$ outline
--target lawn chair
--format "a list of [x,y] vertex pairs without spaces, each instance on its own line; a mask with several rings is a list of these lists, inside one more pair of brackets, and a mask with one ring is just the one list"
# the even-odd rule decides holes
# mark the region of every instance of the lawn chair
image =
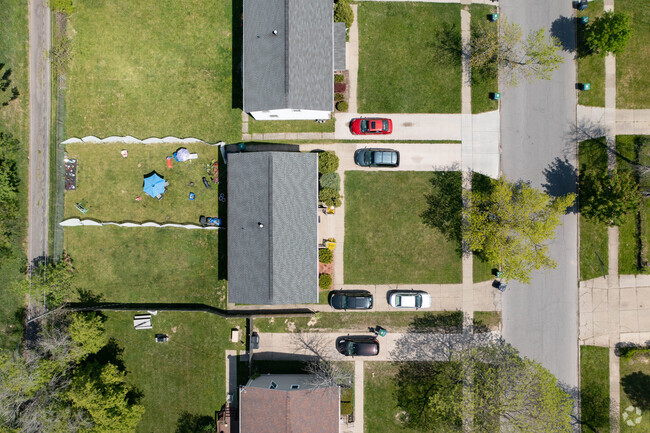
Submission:
[[81,201],[75,204],[75,206],[82,214],[86,214],[88,212],[88,208],[86,203],[85,205],[85,200],[81,200]]

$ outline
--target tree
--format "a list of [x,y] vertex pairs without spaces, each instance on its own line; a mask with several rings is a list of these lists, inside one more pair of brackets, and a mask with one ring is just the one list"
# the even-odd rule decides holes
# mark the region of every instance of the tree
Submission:
[[534,79],[550,79],[552,72],[557,69],[563,61],[560,55],[561,47],[559,40],[554,37],[547,37],[543,28],[530,32],[524,41],[521,27],[504,19],[496,30],[495,25],[483,24],[473,27],[469,54],[471,67],[487,74],[494,74],[500,72],[505,81],[512,85],[516,85],[522,77],[528,80]]
[[306,373],[310,375],[309,382],[312,386],[319,388],[325,388],[338,389],[338,386],[350,387],[354,376],[352,372],[346,368],[345,364],[331,362],[324,356],[328,353],[327,344],[323,336],[317,333],[312,333],[300,332],[293,335],[296,345],[299,349],[314,357],[307,363],[304,369]]
[[73,297],[74,289],[72,284],[73,278],[73,269],[70,261],[65,259],[54,265],[49,263],[43,264],[33,272],[30,281],[24,280],[17,285],[17,290],[24,293],[31,293],[38,297],[45,295],[48,307],[57,307],[68,301]]
[[563,197],[554,198],[522,182],[510,183],[503,176],[496,180],[490,180],[491,188],[483,190],[464,191],[464,198],[468,204],[466,209],[463,234],[469,248],[484,255],[487,261],[499,266],[505,281],[513,279],[528,283],[532,270],[543,268],[556,268],[556,263],[549,257],[547,241],[554,238],[556,229],[560,223],[560,216],[575,202],[575,194],[569,194]]
[[17,163],[19,156],[20,143],[11,134],[0,132],[0,253],[7,254],[11,249],[13,240],[20,231],[19,226],[20,220],[18,217],[18,188],[20,180],[18,176]]
[[603,13],[601,16],[596,18],[586,29],[585,41],[587,48],[598,55],[603,56],[608,52],[615,54],[623,52],[628,42],[632,35],[632,29],[630,23],[630,17],[623,13],[613,12],[609,11]]
[[2,71],[5,65],[4,63],[0,63],[0,107],[6,106],[12,101],[18,98],[19,92],[17,87],[11,87],[11,69],[6,69],[3,73]]
[[639,188],[633,172],[626,170],[615,170],[610,173],[600,170],[590,169],[581,174],[579,179],[580,207],[581,214],[589,218],[611,226],[622,224],[624,216],[638,207],[640,200]]
[[324,174],[335,172],[338,168],[339,164],[339,159],[334,152],[328,151],[323,152],[319,152],[318,157],[319,173]]
[[350,5],[350,0],[338,0],[334,7],[334,22],[344,22],[347,28],[349,29],[354,21],[354,13]]
[[104,320],[102,316],[92,313],[73,313],[70,323],[68,331],[72,340],[78,345],[80,356],[97,353],[106,345],[107,340],[103,324]]

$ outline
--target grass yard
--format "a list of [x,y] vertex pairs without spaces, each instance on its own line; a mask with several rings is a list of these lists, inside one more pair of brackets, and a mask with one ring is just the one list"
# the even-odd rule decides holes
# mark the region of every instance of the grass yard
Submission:
[[335,132],[335,120],[332,115],[332,118],[324,123],[319,123],[313,120],[303,120],[281,121],[271,120],[273,121],[257,121],[251,117],[249,117],[248,124],[248,130],[250,134],[257,133],[301,133],[308,132],[331,133]]
[[496,276],[491,272],[494,266],[476,254],[474,254],[473,259],[473,282],[481,282],[489,280],[493,280]]
[[584,433],[609,433],[610,429],[609,414],[609,348],[590,346],[580,346],[581,388],[581,411],[582,415],[581,424],[581,431]]
[[[580,91],[578,94],[578,103],[582,105],[604,107],[605,101],[605,58],[597,55],[580,55],[577,59],[577,78],[579,83],[590,83],[592,88],[588,91]],[[577,17],[588,16],[591,23],[596,18],[603,14],[603,0],[589,1],[589,7],[582,11],[577,11]],[[579,40],[584,26],[578,24]],[[581,54],[586,49],[581,46],[579,50]]]
[[392,332],[412,330],[438,332],[459,332],[462,325],[462,312],[421,312],[356,312],[316,313],[314,317],[290,317],[256,318],[253,326],[260,332],[289,332],[300,331],[329,332],[343,329],[352,331],[367,332],[369,327],[381,326]]
[[397,417],[402,411],[397,405],[397,389],[395,377],[399,370],[398,364],[390,362],[366,362],[364,365],[364,377],[365,381],[364,386],[364,420],[366,433],[392,433],[396,432],[409,433],[415,433],[416,430],[404,428],[402,424]]
[[501,313],[497,311],[475,311],[473,317],[474,332],[476,333],[496,331],[500,330],[502,324]]
[[113,1],[75,2],[75,11],[70,18],[73,52],[67,76],[67,104],[66,132],[67,137],[129,135],[139,138],[173,136],[198,138],[208,141],[238,141],[241,137],[241,110],[232,108],[242,103],[232,94],[238,83],[233,83],[233,56],[240,48],[233,44],[233,32],[240,32],[239,15],[233,23],[233,1],[184,0],[161,3],[155,0],[133,2]]
[[23,277],[26,260],[24,243],[26,237],[27,219],[29,111],[28,58],[28,3],[21,0],[3,0],[0,7],[0,63],[0,74],[10,81],[9,86],[3,94],[8,98],[13,88],[17,88],[19,96],[6,106],[0,106],[0,132],[9,132],[22,143],[22,148],[17,168],[19,178],[24,180],[18,186],[18,215],[19,220],[18,229],[11,240],[10,253],[0,259],[0,296],[3,301],[0,306],[0,347],[16,348],[22,337],[22,306],[25,297],[9,289],[13,283]]
[[[588,219],[580,215],[580,280],[586,280],[602,276],[608,270],[608,242],[607,227],[603,224],[598,223]],[[604,138],[582,141],[579,146],[579,162],[580,170],[584,170],[590,168],[596,168],[605,170],[607,166],[607,156]]]
[[124,228],[112,226],[99,227],[69,227],[65,229],[65,250],[72,258],[76,272],[75,285],[80,289],[88,290],[105,301],[125,302],[200,303],[223,308],[226,304],[226,284],[223,280],[226,267],[225,254],[221,254],[220,236],[217,231],[199,230],[189,230],[181,228]]
[[431,188],[431,172],[375,172],[347,171],[345,175],[345,229],[344,268],[346,284],[443,283],[460,283],[462,279],[461,258],[458,244],[450,241],[438,230],[425,226],[420,215],[427,207],[425,195]]
[[[492,76],[480,76],[476,74],[472,74],[472,87],[471,91],[472,99],[472,112],[475,114],[499,109],[498,108],[498,101],[490,99],[489,94],[492,92],[498,92],[498,78],[496,75]],[[471,26],[474,27],[480,24],[490,25],[487,19],[487,15],[492,13],[497,12],[497,7],[486,5],[479,5],[475,4],[470,6],[471,20]],[[491,25],[496,26],[493,22]]]
[[[458,51],[450,53],[460,48],[460,5],[444,4],[390,2],[363,2],[358,5],[359,45],[358,105],[360,113],[459,113],[461,109],[461,59]],[[443,38],[451,41],[452,50],[443,47]]]
[[[65,192],[65,218],[74,217],[80,218],[84,216],[75,207],[75,203],[83,199],[87,202],[89,210],[85,217],[105,221],[130,221],[141,222],[148,221],[198,224],[200,215],[225,217],[225,205],[220,206],[218,198],[220,192],[225,192],[225,164],[219,164],[221,184],[213,184],[211,189],[207,191],[202,182],[202,177],[207,176],[205,166],[213,160],[219,160],[220,154],[219,147],[202,144],[153,144],[149,145],[116,143],[112,144],[69,144],[66,149],[69,156],[78,159],[77,190]],[[162,199],[158,200],[143,193],[143,185],[144,175],[154,170],[170,184]],[[186,147],[190,152],[198,153],[199,158],[185,163],[173,162],[173,168],[167,168],[166,156],[171,156],[178,147]],[[119,154],[122,149],[128,150],[129,156],[125,159]],[[189,192],[193,192],[197,195],[194,201],[188,200]],[[194,187],[189,186],[190,181],[194,182]],[[134,200],[139,196],[143,198],[139,201]]]
[[[118,344],[124,350],[122,356],[127,373],[127,379],[143,393],[142,403],[146,411],[137,429],[137,433],[190,431],[180,428],[179,418],[184,412],[196,416],[214,417],[215,411],[220,409],[226,400],[225,377],[225,349],[245,349],[241,345],[229,343],[230,329],[236,325],[245,330],[245,320],[225,319],[205,313],[191,313],[161,312],[152,318],[153,330],[134,330],[132,320],[133,312],[107,312],[106,330],[108,335],[115,338]],[[159,333],[168,334],[169,342],[162,344],[154,342],[154,336]]]
[[[629,433],[646,432],[650,431],[650,351],[646,350],[637,352],[628,358],[621,356],[620,363],[621,391],[620,393],[621,423],[621,433]],[[637,421],[638,415],[627,410],[630,406],[641,409],[641,418],[639,424],[631,426],[627,424],[627,420]]]
[[616,4],[615,11],[627,14],[631,17],[631,23],[633,34],[624,52],[616,56],[617,88],[617,108],[638,109],[645,109],[650,108],[650,97],[647,90],[650,86],[650,76],[647,72],[647,66],[650,62],[650,53],[648,49],[650,45],[650,9],[646,0],[626,0]]

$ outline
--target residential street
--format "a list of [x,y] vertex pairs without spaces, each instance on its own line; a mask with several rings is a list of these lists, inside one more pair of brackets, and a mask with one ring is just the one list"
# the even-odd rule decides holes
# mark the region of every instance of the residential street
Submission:
[[[576,167],[576,154],[573,130],[576,120],[576,70],[572,52],[563,51],[564,63],[553,75],[552,80],[536,80],[529,83],[523,82],[516,88],[502,88],[501,136],[502,140],[502,173],[511,180],[521,179],[552,193],[575,192],[575,171],[563,169],[547,171],[558,158]],[[525,355],[538,360],[561,381],[573,387],[578,386],[578,285],[577,214],[571,213],[564,217],[555,240],[551,245],[551,254],[558,265],[554,270],[534,272],[530,286],[511,281],[503,297],[503,336]],[[568,36],[566,43],[575,46],[572,2],[566,0],[532,1],[502,0],[501,11],[511,22],[521,25],[525,34],[541,27],[551,29],[555,21],[564,17],[560,26]]]

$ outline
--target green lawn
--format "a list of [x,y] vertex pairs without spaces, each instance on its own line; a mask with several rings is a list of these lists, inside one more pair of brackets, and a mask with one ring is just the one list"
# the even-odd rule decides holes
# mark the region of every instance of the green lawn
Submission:
[[490,280],[494,280],[495,276],[492,272],[493,267],[495,266],[484,260],[478,255],[474,254],[473,259],[473,282],[480,282]]
[[208,141],[238,141],[241,137],[241,109],[233,109],[233,89],[233,56],[240,48],[238,43],[233,45],[233,32],[240,32],[239,16],[233,21],[233,1],[184,0],[161,3],[155,0],[132,1],[109,1],[75,2],[75,13],[71,16],[69,33],[73,35],[73,54],[67,77],[67,106],[66,133],[68,137],[91,135],[102,137],[114,135],[131,135],[139,138],[173,136],[182,137],[195,137]]
[[345,229],[344,268],[346,284],[438,283],[460,283],[462,279],[461,258],[458,245],[450,241],[439,231],[425,226],[420,215],[427,207],[425,195],[430,189],[431,172],[375,172],[347,171],[345,175]]
[[398,418],[402,411],[397,405],[397,389],[395,377],[399,370],[398,364],[390,362],[366,362],[364,366],[364,424],[366,433],[394,433],[398,432],[407,433],[415,433],[416,430],[404,428]]
[[[219,147],[202,144],[153,144],[149,145],[116,143],[114,144],[70,144],[66,149],[69,157],[78,159],[77,190],[65,192],[65,217],[84,217],[75,207],[75,203],[83,199],[87,203],[89,210],[85,217],[105,221],[154,221],[160,223],[170,222],[198,224],[200,215],[211,216],[218,216],[220,212],[219,192],[225,192],[225,164],[219,164],[221,185],[213,184],[211,189],[207,190],[202,182],[202,177],[207,176],[206,165],[212,160],[218,160],[220,156]],[[143,191],[144,175],[154,170],[169,182],[169,186],[161,201],[147,195]],[[191,152],[199,154],[198,159],[183,163],[174,161],[171,169],[167,168],[166,156],[171,156],[178,147],[185,147]],[[127,149],[129,157],[123,159],[120,153],[121,149]],[[188,200],[189,192],[194,192],[196,196],[194,201]],[[220,216],[225,217],[225,208]],[[194,182],[194,186],[190,187],[189,182]],[[140,196],[143,200],[135,201]]]
[[650,62],[650,53],[648,49],[650,45],[650,9],[646,0],[626,0],[616,4],[615,11],[627,14],[632,18],[631,22],[633,34],[624,52],[616,56],[617,88],[617,108],[639,109],[650,108],[650,99],[647,90],[650,86],[650,77],[647,72],[647,66]]
[[590,346],[580,346],[581,388],[581,410],[582,416],[581,431],[584,433],[609,433],[609,348]]
[[[474,114],[498,109],[498,102],[489,98],[490,92],[498,92],[498,78],[496,75],[486,76],[472,73],[472,87],[471,91],[472,97],[472,111]],[[477,5],[475,4],[470,6],[471,20],[471,26],[474,27],[480,24],[488,24],[487,15],[492,13],[497,12],[497,7],[486,5]],[[490,24],[496,27],[497,24]]]
[[[460,6],[452,4],[408,3],[396,2],[363,2],[358,6],[359,46],[358,106],[361,113],[459,113],[461,109],[461,60],[457,50],[460,46]],[[451,39],[451,49],[442,48],[442,38]]]
[[28,51],[28,3],[21,0],[4,0],[0,7],[0,61],[3,67],[0,71],[0,75],[10,74],[6,77],[10,80],[8,92],[14,87],[18,88],[19,97],[0,109],[0,131],[10,133],[22,143],[21,157],[17,167],[18,175],[23,181],[19,184],[18,195],[20,225],[12,240],[10,256],[0,258],[0,296],[3,301],[0,306],[0,347],[8,347],[15,348],[22,336],[22,316],[21,309],[24,297],[9,289],[13,283],[22,277],[26,261],[24,250],[27,224],[28,154],[29,122]]
[[[578,68],[578,73],[577,78],[579,83],[590,83],[592,88],[588,91],[580,91],[578,95],[578,103],[582,105],[604,107],[605,101],[605,62],[604,58],[597,55],[579,55],[577,60]],[[577,17],[588,16],[591,23],[596,18],[603,14],[603,0],[589,1],[589,7],[582,11],[577,12]],[[585,27],[578,24],[579,40],[582,35],[581,30]],[[580,47],[579,52],[582,54],[585,48]]]
[[[621,433],[629,433],[646,432],[650,431],[650,352],[646,350],[637,352],[628,359],[621,357],[620,364],[621,390],[620,394],[621,396],[620,404],[621,412]],[[640,425],[628,426],[624,418],[626,410],[630,406],[642,409]],[[635,421],[638,415],[634,414],[631,418],[628,411],[628,419]]]
[[[586,280],[602,276],[608,270],[608,242],[607,227],[603,224],[597,223],[580,215],[580,280]],[[581,142],[579,146],[579,160],[580,170],[584,170],[590,168],[595,168],[605,170],[607,166],[607,156],[604,139],[595,139]]]
[[374,312],[356,312],[316,313],[314,317],[290,317],[256,318],[253,326],[261,332],[324,331],[336,331],[341,329],[359,331],[367,331],[369,327],[382,326],[390,332],[405,331],[410,329],[419,331],[423,330],[441,332],[458,332],[462,324],[462,314],[458,312]]
[[502,323],[501,317],[501,313],[497,311],[475,311],[473,319],[474,332],[478,332],[499,331]]
[[225,282],[220,280],[220,270],[224,273],[226,266],[225,256],[220,253],[219,235],[216,231],[200,230],[189,230],[181,228],[123,228],[112,226],[99,227],[70,227],[65,229],[65,250],[72,258],[76,272],[75,283],[77,287],[101,296],[101,301],[130,302],[162,302],[202,303],[218,307],[225,307],[226,301]]
[[[134,312],[107,312],[106,330],[108,335],[115,338],[117,342],[124,350],[122,356],[127,372],[127,379],[142,392],[145,412],[137,431],[141,433],[188,431],[179,429],[179,417],[184,413],[199,416],[214,417],[215,411],[220,409],[226,400],[225,379],[225,349],[245,349],[240,345],[229,343],[230,329],[235,326],[245,329],[244,319],[225,319],[204,313],[190,313],[160,312],[152,318],[152,330],[134,330],[132,319]],[[169,341],[163,344],[154,342],[154,336],[159,333],[168,334]]]
[[299,133],[310,132],[333,133],[335,129],[335,121],[334,117],[323,124],[312,120],[275,121],[277,120],[267,121],[257,121],[251,117],[249,117],[248,124],[248,130],[250,134],[257,133]]

